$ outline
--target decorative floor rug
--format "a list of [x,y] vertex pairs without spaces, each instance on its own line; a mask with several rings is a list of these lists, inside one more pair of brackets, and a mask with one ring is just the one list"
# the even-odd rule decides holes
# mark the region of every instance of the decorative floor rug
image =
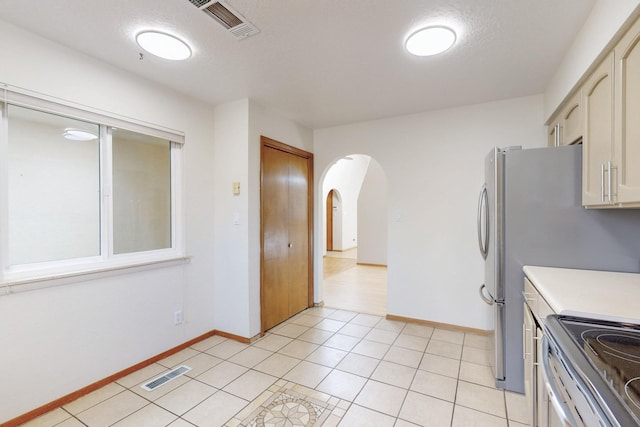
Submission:
[[257,409],[242,422],[239,426],[248,427],[308,427],[321,426],[336,406],[323,402],[290,389],[283,388],[268,399]]

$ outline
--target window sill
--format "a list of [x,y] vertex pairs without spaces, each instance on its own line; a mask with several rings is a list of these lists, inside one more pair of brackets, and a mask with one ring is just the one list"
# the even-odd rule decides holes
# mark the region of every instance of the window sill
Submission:
[[190,262],[190,257],[186,256],[170,258],[154,261],[146,261],[131,264],[107,267],[82,271],[76,271],[68,273],[49,274],[45,275],[26,278],[10,278],[0,281],[0,297],[13,294],[48,288],[60,286],[85,281],[93,280],[120,275],[186,264]]

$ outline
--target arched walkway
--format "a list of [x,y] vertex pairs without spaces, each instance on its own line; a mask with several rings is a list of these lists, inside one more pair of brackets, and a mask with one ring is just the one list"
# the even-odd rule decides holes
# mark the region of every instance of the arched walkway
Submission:
[[[385,315],[387,302],[386,233],[386,178],[379,165],[369,156],[353,154],[337,160],[326,171],[320,183],[322,194],[323,229],[326,237],[322,250],[322,298],[324,306],[379,315]],[[330,202],[336,193],[340,198],[340,209],[332,209]],[[376,218],[375,212],[381,212],[385,214]],[[369,258],[363,261],[361,251]],[[330,243],[334,250],[326,250]],[[380,179],[385,181],[384,185],[380,185]]]

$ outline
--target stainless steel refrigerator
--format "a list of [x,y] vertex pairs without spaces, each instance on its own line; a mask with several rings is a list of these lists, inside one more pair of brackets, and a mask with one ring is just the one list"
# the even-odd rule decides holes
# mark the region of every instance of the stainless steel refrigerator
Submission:
[[478,241],[481,253],[485,259],[485,280],[480,289],[480,298],[493,307],[494,319],[491,360],[497,387],[522,393],[524,389],[524,369],[522,343],[523,317],[523,266],[528,265],[633,272],[640,272],[640,209],[586,209],[581,206],[582,145],[522,150],[518,147],[492,150],[485,159],[485,182],[481,191],[478,206]]

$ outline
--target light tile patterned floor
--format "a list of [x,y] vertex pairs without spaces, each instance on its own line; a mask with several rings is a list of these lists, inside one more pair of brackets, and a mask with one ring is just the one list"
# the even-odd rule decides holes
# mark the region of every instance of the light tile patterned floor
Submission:
[[[278,421],[288,419],[292,426],[356,427],[361,426],[417,426],[450,427],[483,426],[521,427],[527,425],[527,406],[523,396],[495,389],[488,364],[487,340],[484,336],[387,320],[380,316],[322,307],[309,309],[280,325],[249,346],[216,336],[203,341],[30,422],[26,426],[152,426],[193,427],[244,426],[259,427],[276,426]],[[139,386],[182,363],[194,369],[149,393]]]

